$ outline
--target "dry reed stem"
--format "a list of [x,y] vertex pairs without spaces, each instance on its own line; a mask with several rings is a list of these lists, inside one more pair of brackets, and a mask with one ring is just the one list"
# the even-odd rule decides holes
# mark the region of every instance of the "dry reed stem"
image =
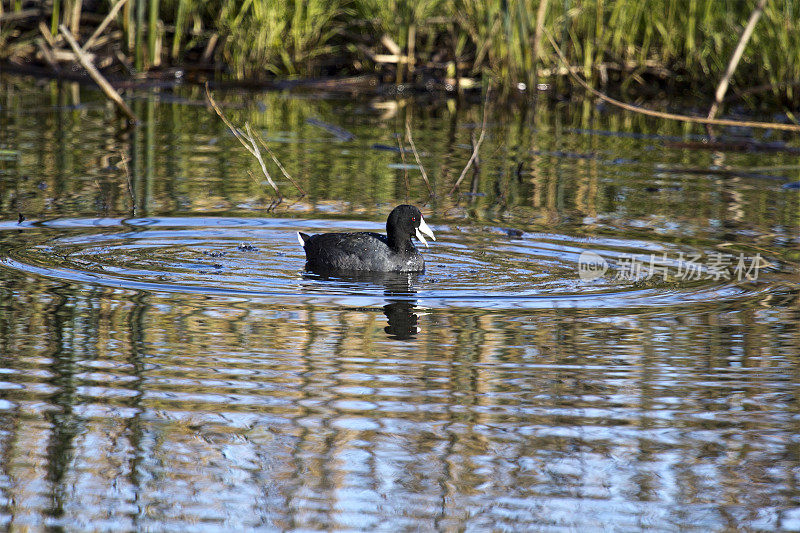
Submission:
[[732,55],[724,75],[717,88],[715,95],[715,100],[710,109],[707,118],[712,119],[717,113],[727,90],[731,78],[740,60],[744,50],[750,38],[768,0],[761,0],[751,14],[747,24],[743,31],[736,48]]
[[211,35],[206,45],[203,53],[201,57],[201,63],[208,63],[210,60],[219,39],[219,33],[216,32]]
[[[248,122],[245,122],[245,126],[246,134],[243,134],[244,139],[248,141],[252,149],[249,149],[250,153],[255,157],[259,164],[264,175],[269,183],[273,188],[279,198],[283,198],[277,186],[272,179],[268,171],[252,131]],[[247,148],[246,143],[245,146]]]
[[541,37],[544,26],[544,20],[546,15],[548,4],[548,0],[541,0],[537,9],[536,26],[534,37],[532,55],[532,64],[534,73],[533,86],[528,88],[531,94],[537,94],[537,90],[539,75],[538,63],[541,52]]
[[491,86],[489,86],[486,92],[483,111],[482,125],[480,135],[477,142],[473,142],[473,151],[471,156],[459,177],[447,195],[452,195],[457,189],[464,178],[468,170],[476,159],[481,145],[485,137],[488,103]]
[[[283,200],[283,198],[279,196],[279,197],[272,200],[265,210],[268,212],[273,212],[277,206],[281,204]],[[255,184],[261,186],[262,182],[256,178],[252,171],[248,169],[247,172],[250,177]]]
[[404,149],[400,135],[396,139],[398,146],[400,150],[400,154],[404,172],[403,176],[406,189],[406,197],[405,195],[406,202],[408,202],[410,191],[410,187],[408,177],[408,167],[407,169],[404,153]]
[[266,179],[279,198],[282,198],[279,189],[272,179],[266,167],[256,141],[252,134],[249,123],[245,123],[246,132],[243,132],[233,125],[219,107],[211,94],[208,84],[206,82],[205,87],[207,100],[217,114],[231,131],[237,139],[248,152],[256,158]]
[[119,0],[111,9],[108,14],[85,43],[82,48],[83,51],[87,51],[93,46],[94,42],[116,16],[119,11],[128,0]]
[[2,12],[2,7],[0,4],[0,24],[18,21],[41,16],[42,12],[40,8],[28,9],[17,12]]
[[131,210],[132,216],[136,216],[136,200],[132,184],[129,167],[127,166],[128,159],[124,152],[120,149],[118,150],[120,157],[120,164],[124,171],[126,177],[128,188],[129,195],[131,200]]
[[42,38],[35,39],[36,44],[40,51],[44,59],[55,73],[58,74],[61,72],[60,68],[56,60],[53,52],[49,46],[46,40]]
[[422,177],[428,189],[430,196],[431,197],[435,196],[434,192],[429,182],[427,174],[422,163],[414,142],[411,131],[410,122],[408,115],[406,117],[406,133],[407,139],[411,147],[417,163],[421,171]]
[[559,49],[554,39],[547,30],[543,28],[544,32],[562,63],[567,67],[569,75],[586,90],[600,99],[620,108],[637,113],[664,119],[692,123],[725,126],[745,127],[800,132],[800,125],[746,121],[741,121],[729,119],[715,119],[660,112],[628,104],[612,98],[591,87],[582,79],[570,70],[568,62]]
[[80,29],[80,21],[82,6],[82,0],[73,0],[72,8],[70,28],[73,34],[78,34]]
[[287,178],[298,190],[301,194],[301,198],[307,194],[304,190],[292,177],[286,170],[260,135],[256,134],[256,138],[262,146],[264,148],[281,171],[285,178]]
[[59,30],[67,41],[81,64],[86,70],[90,76],[106,95],[111,100],[134,122],[138,122],[138,119],[119,94],[103,76],[80,47],[68,28],[61,24]]
[[49,28],[44,22],[40,20],[38,27],[40,32],[47,42],[51,49],[57,48],[57,43]]
[[474,153],[477,154],[474,160],[473,165],[474,170],[473,175],[473,184],[471,192],[473,195],[477,193],[479,184],[480,174],[480,168],[481,162],[479,152],[479,146],[476,142],[476,135],[474,130],[471,135],[471,143],[473,147]]

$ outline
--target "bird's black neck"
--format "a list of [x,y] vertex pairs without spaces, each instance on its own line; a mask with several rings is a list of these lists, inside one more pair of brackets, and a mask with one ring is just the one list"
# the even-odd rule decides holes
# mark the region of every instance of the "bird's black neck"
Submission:
[[411,240],[410,236],[397,231],[392,231],[387,226],[387,243],[392,250],[397,253],[412,253],[415,251],[415,247]]

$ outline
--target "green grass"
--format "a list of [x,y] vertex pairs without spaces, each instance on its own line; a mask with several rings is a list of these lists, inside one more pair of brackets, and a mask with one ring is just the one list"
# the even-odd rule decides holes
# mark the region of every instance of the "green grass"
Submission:
[[[223,75],[239,79],[275,76],[311,76],[377,72],[387,81],[401,83],[457,74],[478,79],[491,78],[496,86],[507,91],[534,81],[536,68],[553,71],[560,66],[547,39],[542,39],[539,59],[533,56],[536,15],[541,0],[130,0],[118,17],[128,39],[128,52],[153,64],[156,31],[147,31],[148,39],[142,39],[141,24],[163,26],[162,62],[177,64],[198,57],[214,33],[219,39],[212,58]],[[579,66],[584,76],[597,84],[601,72],[612,72],[622,84],[647,84],[660,77],[668,86],[687,87],[707,95],[722,75],[756,0],[549,0],[544,22],[546,30],[553,35],[573,66]],[[800,79],[800,0],[769,2],[731,82],[733,91],[768,84],[767,92],[797,101],[799,89],[791,84]],[[414,60],[409,64],[373,63],[374,54],[387,54],[391,51],[380,41],[386,35]],[[68,14],[60,0],[50,0],[52,26]],[[134,45],[133,36],[139,36],[134,43],[151,49],[145,54]],[[0,38],[10,35],[7,24]]]
[[[499,87],[512,88],[520,83],[531,84],[535,67],[554,69],[559,64],[547,40],[542,41],[540,61],[535,62],[532,53],[539,0],[339,0],[332,2],[283,2],[251,0],[222,3],[222,22],[218,30],[227,37],[222,59],[231,64],[235,77],[248,77],[263,71],[278,75],[316,75],[320,58],[338,58],[348,67],[358,53],[351,35],[358,34],[370,48],[382,53],[388,52],[379,41],[384,34],[392,38],[406,54],[413,50],[418,67],[444,59],[469,65],[463,73],[476,78],[491,77]],[[736,0],[557,0],[549,3],[544,26],[558,41],[572,64],[582,66],[585,77],[596,78],[601,64],[622,70],[621,78],[636,80],[641,73],[661,73],[672,81],[705,91],[719,80],[756,1]],[[795,96],[796,88],[784,87],[788,81],[800,79],[800,32],[796,23],[800,14],[800,0],[769,2],[733,79],[732,88],[771,84],[776,94],[783,91]],[[410,74],[407,66],[400,64],[393,75],[396,82],[408,81]],[[369,65],[369,58],[358,58]]]
[[339,0],[288,0],[284,2],[265,0],[247,0],[243,2],[223,1],[218,31],[226,37],[221,52],[223,61],[229,65],[237,78],[255,77],[266,72],[277,75],[303,76],[314,75],[315,59],[331,55],[336,51],[330,42],[337,32],[337,27],[334,23],[343,11]]
[[[650,0],[646,2],[589,0],[566,12],[561,11],[552,22],[555,27],[566,23],[569,36],[569,57],[578,65],[584,60],[590,65],[606,62],[635,65],[634,70],[643,70],[646,64],[658,66],[670,71],[674,77],[700,88],[716,84],[723,72],[756,2],[735,0],[688,0],[682,1]],[[800,2],[791,1],[768,3],[733,79],[733,84],[743,88],[762,83],[778,84],[800,79],[800,34],[797,30],[797,19]]]

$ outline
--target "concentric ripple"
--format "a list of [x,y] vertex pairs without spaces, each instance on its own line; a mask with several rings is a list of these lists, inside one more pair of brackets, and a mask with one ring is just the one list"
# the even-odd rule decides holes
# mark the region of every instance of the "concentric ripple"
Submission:
[[[324,220],[209,218],[144,218],[136,219],[61,219],[23,224],[0,223],[3,238],[0,259],[1,267],[66,281],[157,292],[246,295],[300,300],[311,299],[347,305],[381,305],[387,298],[413,300],[426,307],[456,306],[505,308],[598,307],[646,307],[755,298],[769,289],[768,282],[737,281],[733,275],[715,279],[703,265],[690,280],[683,274],[677,257],[707,257],[710,251],[660,242],[614,238],[590,239],[551,233],[511,235],[494,228],[435,226],[438,241],[424,251],[428,271],[423,275],[368,275],[355,278],[324,278],[304,271],[304,253],[297,243],[295,231],[325,231],[382,230],[378,224]],[[581,274],[587,254],[602,262],[603,271],[595,277]],[[654,257],[661,261],[657,275],[633,271],[630,264],[651,265]],[[730,266],[736,264],[736,256],[714,253]]]

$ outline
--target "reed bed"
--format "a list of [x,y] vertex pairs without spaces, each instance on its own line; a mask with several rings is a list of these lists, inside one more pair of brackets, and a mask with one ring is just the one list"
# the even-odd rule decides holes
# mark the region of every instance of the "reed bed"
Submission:
[[[132,72],[175,66],[213,71],[215,76],[240,80],[347,76],[367,73],[377,75],[381,82],[460,89],[491,80],[500,92],[528,91],[541,79],[551,80],[567,73],[551,46],[541,39],[538,23],[555,38],[571,67],[595,86],[688,89],[707,94],[722,75],[756,0],[485,0],[213,0],[59,0],[39,1],[1,0],[0,61],[68,61],[63,54],[48,59],[42,46],[57,46],[59,23],[85,39],[117,3],[124,2],[94,53],[107,58],[101,68]],[[765,94],[797,102],[800,72],[800,0],[769,1],[730,84],[748,103],[755,104]]]

